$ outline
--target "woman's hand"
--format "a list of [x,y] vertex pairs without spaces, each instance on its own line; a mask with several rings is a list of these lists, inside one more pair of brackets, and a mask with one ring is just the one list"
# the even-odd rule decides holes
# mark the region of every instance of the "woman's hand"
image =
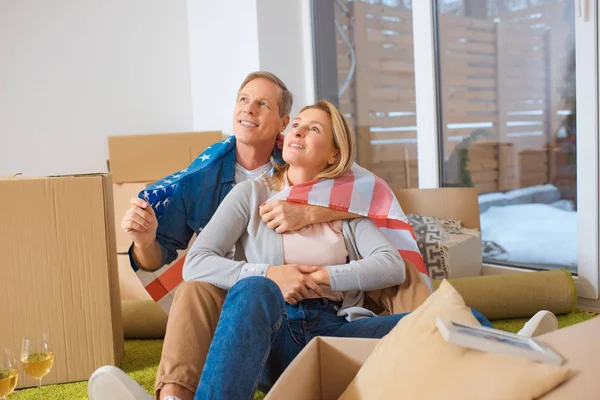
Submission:
[[311,274],[317,271],[318,267],[311,266],[292,264],[277,266],[270,266],[267,272],[266,276],[277,284],[281,291],[286,302],[293,305],[309,297],[309,290],[311,290],[319,296],[323,297],[323,292],[314,279]]
[[328,270],[325,268],[319,268],[318,270],[310,274],[310,275],[313,279],[318,285],[323,285],[330,286],[330,276]]

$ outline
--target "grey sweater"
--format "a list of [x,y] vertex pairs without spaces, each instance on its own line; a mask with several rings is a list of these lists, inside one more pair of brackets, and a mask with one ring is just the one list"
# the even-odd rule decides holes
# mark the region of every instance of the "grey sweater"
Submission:
[[[199,234],[187,255],[183,270],[183,277],[185,281],[195,280],[207,282],[224,289],[230,289],[238,280],[251,276],[265,276],[270,265],[284,265],[283,258],[282,237],[264,223],[259,213],[259,206],[276,193],[268,188],[264,183],[255,181],[244,181],[233,188],[220,205],[213,217]],[[343,316],[350,321],[366,316],[374,316],[372,312],[362,307],[364,298],[364,291],[376,290],[401,284],[405,278],[405,266],[398,252],[369,218],[358,218],[343,221],[342,230],[349,255],[349,262],[345,264],[326,266],[330,276],[331,290],[344,292],[344,299],[338,315]]]

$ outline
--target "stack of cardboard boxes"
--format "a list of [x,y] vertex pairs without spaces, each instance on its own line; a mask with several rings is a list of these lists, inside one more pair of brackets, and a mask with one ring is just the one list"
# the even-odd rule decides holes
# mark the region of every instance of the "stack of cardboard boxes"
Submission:
[[518,155],[519,161],[519,188],[527,187],[539,185],[542,185],[548,182],[548,149],[539,149],[537,150],[526,150],[520,151]]
[[390,187],[398,189],[411,188],[418,188],[418,162],[416,159],[406,160],[402,160],[373,163],[370,168],[372,172],[384,180]]
[[514,147],[512,143],[498,143],[498,191],[503,192],[513,190],[517,188],[517,180],[516,173],[517,167]]
[[109,149],[109,168],[113,176],[113,187],[115,211],[116,243],[121,293],[122,300],[151,300],[150,296],[130,266],[128,251],[132,243],[131,239],[121,228],[121,221],[131,204],[131,198],[135,198],[146,187],[150,184],[185,168],[202,153],[206,147],[222,139],[222,133],[218,131],[208,132],[176,133],[166,134],[123,136],[108,137]]
[[577,159],[576,136],[572,134],[562,138],[557,138],[557,147],[554,153],[556,168],[555,176],[553,182],[558,189],[560,190],[562,199],[576,201],[577,197],[577,176],[576,172],[577,168]]
[[480,193],[485,193],[498,191],[498,143],[494,142],[477,142],[467,150],[467,159],[465,171],[470,174],[470,178],[473,185]]
[[[54,352],[54,366],[44,380],[44,384],[60,383],[87,380],[96,368],[106,364],[119,365],[123,356],[123,335],[116,258],[112,187],[111,177],[107,174],[32,178],[13,176],[0,179],[0,251],[3,256],[0,277],[4,307],[0,332],[0,349],[9,348],[17,358],[20,354],[22,337],[40,340],[45,333],[49,342],[49,351]],[[18,388],[34,386],[36,380],[22,373],[18,380]]]
[[[199,132],[195,133],[114,137],[109,139],[111,171],[116,179],[114,184],[110,174],[97,174],[33,178],[16,175],[0,178],[0,250],[4,258],[0,273],[5,305],[4,324],[0,330],[0,349],[9,348],[17,359],[20,353],[22,338],[40,339],[46,333],[55,362],[52,369],[44,379],[44,384],[62,383],[87,380],[96,369],[104,365],[119,365],[123,356],[124,341],[117,251],[121,262],[121,283],[133,297],[149,297],[129,266],[127,251],[131,243],[119,226],[132,198],[150,182],[186,167],[209,145],[222,139],[221,132]],[[17,388],[35,386],[34,379],[26,375],[20,375]]]

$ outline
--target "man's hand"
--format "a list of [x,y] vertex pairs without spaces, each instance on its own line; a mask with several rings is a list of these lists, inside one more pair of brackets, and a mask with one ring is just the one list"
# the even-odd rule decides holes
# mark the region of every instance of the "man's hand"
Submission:
[[151,206],[145,201],[136,197],[137,198],[131,198],[131,206],[126,213],[121,222],[121,228],[125,231],[135,244],[143,247],[151,245],[156,239],[156,234],[158,223],[155,213]]
[[302,204],[279,200],[266,203],[260,206],[260,214],[263,220],[270,229],[274,229],[277,233],[281,233],[298,230],[312,223],[310,219],[310,215],[307,211],[307,206]]
[[323,296],[322,290],[309,274],[316,272],[318,267],[293,264],[287,264],[279,266],[270,266],[267,272],[267,277],[275,282],[280,289],[286,302],[293,305],[309,296],[309,290],[311,290],[321,297]]

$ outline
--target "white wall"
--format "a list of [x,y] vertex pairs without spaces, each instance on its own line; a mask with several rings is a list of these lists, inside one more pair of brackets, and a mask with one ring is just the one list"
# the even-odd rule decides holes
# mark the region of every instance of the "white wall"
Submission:
[[301,108],[315,101],[312,44],[312,24],[308,0],[285,1],[277,0],[257,0],[260,64],[260,68],[275,73],[287,84],[294,97],[294,102],[291,115],[295,116]]
[[29,175],[105,172],[108,155],[107,137],[113,135],[176,132],[198,130],[219,130],[232,134],[231,121],[238,87],[249,72],[261,69],[274,72],[286,82],[295,97],[293,113],[306,104],[314,101],[311,19],[308,0],[172,0],[167,2],[160,0],[21,0],[0,2],[0,176],[20,172]]
[[193,128],[190,83],[186,0],[77,0],[19,0],[0,2],[0,175],[22,172],[28,175],[95,172],[106,171],[107,136],[112,135],[165,132],[188,131]]
[[232,116],[237,90],[247,74],[257,70],[266,70],[274,73],[284,80],[294,95],[293,113],[301,107],[314,100],[314,87],[312,63],[312,31],[308,0],[233,0],[226,2],[218,2],[210,0],[188,0],[190,39],[190,48],[194,125],[195,130],[217,129],[232,135]]
[[213,0],[188,0],[188,15],[191,75],[191,86],[193,101],[194,130],[221,130],[231,134],[233,110],[239,86],[248,73],[259,69],[257,20],[256,13],[256,0],[217,1]]

